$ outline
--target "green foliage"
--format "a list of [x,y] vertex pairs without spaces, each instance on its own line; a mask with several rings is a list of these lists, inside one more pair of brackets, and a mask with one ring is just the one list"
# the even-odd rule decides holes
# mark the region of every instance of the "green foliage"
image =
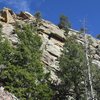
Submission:
[[84,96],[84,70],[85,66],[84,68],[84,53],[82,45],[81,45],[75,40],[75,36],[70,36],[72,37],[67,37],[63,50],[62,55],[59,60],[60,61],[59,66],[60,64],[60,70],[58,75],[62,82],[61,83],[58,87],[59,87],[59,90],[57,90],[60,95],[61,96],[57,96],[57,98],[56,96],[57,100],[68,100],[69,96],[71,96],[76,100],[85,100],[82,98],[86,98]]
[[2,29],[2,24],[0,24],[0,29]]
[[93,85],[95,92],[97,100],[100,100],[100,68],[99,70],[98,66],[94,65],[92,65],[92,71],[91,69],[92,73],[93,81]]
[[0,76],[0,79],[2,83],[5,88],[6,89],[10,92],[15,94],[20,100],[50,100],[52,93],[51,89],[49,88],[47,80],[45,79],[46,75],[43,71],[43,65],[41,61],[41,54],[40,47],[42,43],[40,38],[36,32],[34,28],[30,27],[30,25],[24,25],[22,29],[18,28],[16,30],[16,34],[17,34],[19,39],[19,43],[16,48],[12,47],[8,40],[4,40],[4,42],[1,38],[0,45],[0,62],[3,62],[0,64],[5,64],[3,65],[7,67],[6,68],[2,70],[2,72]]
[[41,18],[42,16],[40,12],[36,12],[34,15],[36,19],[36,23],[37,23],[41,22]]
[[87,29],[83,27],[81,27],[79,31],[79,34],[83,34],[88,32],[88,29]]
[[96,36],[98,40],[99,38],[100,40],[100,34],[99,34]]
[[80,28],[79,34],[83,34],[85,30],[83,29],[85,28]]
[[40,12],[36,12],[34,15],[36,18],[41,19],[41,13]]
[[60,29],[64,29],[66,34],[67,32],[68,34],[69,28],[71,28],[71,24],[68,18],[68,17],[65,16],[65,15],[61,15],[63,16],[60,16],[60,21],[58,25],[58,26]]

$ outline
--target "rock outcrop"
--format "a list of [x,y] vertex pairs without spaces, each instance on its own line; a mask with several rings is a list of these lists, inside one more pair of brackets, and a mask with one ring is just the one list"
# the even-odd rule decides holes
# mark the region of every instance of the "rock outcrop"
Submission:
[[6,91],[5,92],[3,87],[0,87],[0,100],[18,100],[14,95]]
[[[56,76],[55,71],[59,70],[59,63],[58,58],[60,57],[62,49],[63,49],[64,41],[65,41],[64,30],[58,29],[60,28],[50,22],[45,20],[43,20],[42,19],[41,24],[38,28],[38,32],[41,37],[41,38],[43,42],[42,47],[41,45],[41,50],[43,50],[43,55],[42,60],[45,65],[45,69],[51,72],[51,77],[53,81],[58,81],[58,82],[60,81],[58,77]],[[7,8],[0,12],[1,17],[0,15],[0,19],[1,21],[0,24],[4,25],[3,26],[2,31],[3,32],[3,36],[8,38],[14,46],[15,45],[18,43],[18,38],[16,34],[14,34],[14,29],[16,22],[19,22],[20,24],[28,22],[26,23],[33,23],[33,22],[35,19],[35,17],[29,13],[27,12],[22,12],[19,14],[18,15],[13,13],[13,11],[12,11]],[[88,55],[92,57],[92,63],[96,65],[100,68],[100,40],[98,40],[94,38],[90,35],[87,35],[87,37],[91,42],[90,48],[91,52],[91,55]],[[83,46],[85,42],[84,41],[84,36],[77,31],[72,29],[71,28],[68,34],[71,35],[73,34],[77,36],[77,41],[83,44]],[[9,23],[14,23],[12,24]],[[8,100],[10,99],[5,99]],[[12,100],[11,98],[10,100]],[[14,98],[13,100],[15,100]]]
[[14,19],[15,15],[16,16],[11,9],[7,8],[4,8],[0,13],[1,17],[0,15],[0,20],[5,22],[8,23],[14,23],[15,22]]
[[20,12],[22,13],[18,14],[19,17],[25,20],[26,19],[33,19],[33,15],[29,14],[31,13],[25,12]]
[[[59,27],[55,25],[48,21],[44,20],[42,20],[40,26],[38,28],[38,32],[41,37],[41,38],[43,42],[42,46],[41,47],[42,51],[43,49],[43,56],[42,60],[48,68],[52,69],[54,73],[54,70],[59,70],[59,65],[58,58],[60,57],[64,42],[65,41],[64,30],[59,29]],[[3,36],[7,37],[12,43],[16,45],[18,42],[18,38],[16,34],[13,33],[16,22],[19,22],[20,24],[27,23],[33,23],[35,19],[35,17],[29,13],[27,12],[22,12],[19,14],[15,14],[12,10],[8,8],[4,8],[0,13],[0,15],[4,14],[1,12],[6,12],[5,16],[6,15],[9,16],[9,17],[2,16],[2,19],[6,19],[7,20],[3,22],[3,21],[0,22],[3,26],[2,33],[3,31]],[[97,64],[100,68],[99,61],[100,63],[100,52],[99,54],[100,46],[100,40],[98,40],[94,38],[90,35],[87,35],[87,39],[88,37],[91,42],[92,42],[90,47],[91,51],[91,56],[93,60],[93,63]],[[83,35],[78,33],[80,32],[72,29],[71,28],[68,34],[70,35],[75,34],[73,35],[77,35],[77,41],[83,44],[83,46],[85,42],[84,41],[84,36],[81,36]],[[12,22],[13,22],[13,24],[9,24]],[[10,14],[10,16],[8,15]],[[97,63],[98,61],[98,65]]]

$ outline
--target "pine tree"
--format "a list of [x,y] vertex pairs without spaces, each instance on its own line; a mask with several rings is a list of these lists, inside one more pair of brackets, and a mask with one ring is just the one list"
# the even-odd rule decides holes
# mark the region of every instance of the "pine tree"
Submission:
[[[46,74],[44,74],[43,67],[43,65],[41,61],[41,53],[40,49],[41,43],[42,43],[40,38],[36,32],[35,33],[34,28],[30,27],[30,25],[24,25],[21,31],[18,27],[16,30],[16,35],[17,33],[19,40],[19,44],[15,47],[17,48],[12,47],[9,43],[9,40],[8,42],[4,41],[2,45],[2,40],[1,38],[0,45],[1,45],[0,48],[1,49],[0,54],[0,59],[2,63],[3,64],[7,67],[6,68],[2,70],[2,72],[0,76],[0,80],[5,88],[7,90],[12,93],[13,93],[21,100],[50,100],[51,96],[52,96],[52,92],[50,88],[49,87],[48,82],[45,77],[46,77]],[[3,57],[3,63],[1,58],[1,57]]]
[[34,15],[36,19],[36,23],[35,23],[37,27],[38,28],[42,20],[42,16],[40,12],[36,12]]
[[99,38],[100,40],[100,34],[99,34],[96,36],[98,40]]
[[37,19],[41,20],[41,13],[40,12],[36,12],[34,15]]
[[60,29],[64,29],[66,34],[68,33],[69,29],[70,27],[71,29],[71,24],[67,16],[63,15],[61,16],[60,17],[60,21],[58,25],[58,26]]
[[[59,61],[60,61],[59,66],[60,64],[60,68],[59,75],[58,73],[60,80],[61,78],[61,83],[62,84],[58,85],[58,90],[56,90],[55,96],[57,96],[53,98],[56,98],[58,100],[68,100],[70,96],[71,97],[72,97],[76,100],[83,100],[85,99],[84,78],[84,53],[83,46],[77,42],[75,38],[76,38],[75,36],[71,36],[71,37],[68,36],[65,43],[62,54]],[[60,95],[57,95],[58,94]]]
[[100,100],[100,70],[98,66],[93,64],[92,65],[92,69],[91,70],[92,74],[93,84],[95,95],[96,100]]

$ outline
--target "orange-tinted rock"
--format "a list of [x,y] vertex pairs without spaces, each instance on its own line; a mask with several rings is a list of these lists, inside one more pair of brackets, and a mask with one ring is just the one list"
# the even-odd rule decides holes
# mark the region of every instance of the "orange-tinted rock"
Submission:
[[20,17],[23,19],[32,19],[33,17],[34,16],[27,12],[22,12],[19,14],[19,18]]
[[8,8],[4,8],[0,13],[1,13],[1,18],[0,19],[5,22],[8,23],[14,23],[15,22],[13,16],[15,16],[15,15],[12,11],[12,10]]

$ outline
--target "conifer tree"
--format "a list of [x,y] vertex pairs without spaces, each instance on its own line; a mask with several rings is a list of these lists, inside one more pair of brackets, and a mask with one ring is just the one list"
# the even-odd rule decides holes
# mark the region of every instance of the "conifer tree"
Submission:
[[41,43],[42,43],[40,38],[36,32],[35,33],[34,28],[30,27],[30,25],[24,25],[21,31],[18,27],[16,30],[16,35],[17,33],[19,40],[19,44],[15,47],[17,48],[12,47],[9,41],[3,41],[3,43],[1,38],[0,45],[0,63],[7,67],[6,68],[2,70],[2,72],[0,76],[0,80],[5,88],[7,90],[12,93],[13,93],[21,100],[50,100],[52,92],[48,85],[48,83],[45,77],[46,77],[46,74],[44,74],[43,67],[43,65],[41,61],[41,53],[40,49]]
[[96,36],[98,40],[99,38],[100,40],[100,34],[99,34]]
[[63,15],[60,16],[60,21],[58,25],[58,26],[60,29],[64,29],[66,34],[68,33],[69,29],[70,27],[71,29],[71,24],[67,16]]
[[36,24],[37,28],[38,28],[41,22],[42,18],[42,16],[40,12],[36,12],[34,15],[36,19]]
[[97,100],[100,100],[100,71],[99,66],[95,65],[92,64],[92,70],[91,68],[93,80],[93,85],[95,92],[95,98],[97,98]]
[[60,61],[59,66],[60,64],[60,70],[58,74],[60,79],[61,79],[61,83],[62,84],[58,85],[58,90],[57,90],[54,98],[56,98],[58,100],[68,100],[70,96],[71,97],[72,97],[76,100],[85,100],[85,91],[84,86],[85,88],[84,83],[84,53],[83,46],[77,42],[75,38],[77,37],[75,36],[68,36],[66,39],[65,45],[64,45],[63,49],[62,54],[59,60]]

